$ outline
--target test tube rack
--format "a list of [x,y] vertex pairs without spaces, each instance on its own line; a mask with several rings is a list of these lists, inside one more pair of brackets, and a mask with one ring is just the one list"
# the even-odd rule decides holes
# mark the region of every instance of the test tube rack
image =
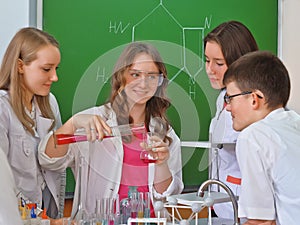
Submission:
[[167,218],[129,218],[127,224],[128,225],[138,224],[142,223],[146,224],[155,223],[158,225],[166,225],[167,223]]

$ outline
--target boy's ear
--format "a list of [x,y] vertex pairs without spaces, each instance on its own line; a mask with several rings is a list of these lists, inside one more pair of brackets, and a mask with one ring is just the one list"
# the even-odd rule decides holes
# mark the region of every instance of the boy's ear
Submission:
[[254,91],[251,95],[252,95],[252,105],[254,109],[258,109],[263,103],[264,105],[264,96],[262,92],[258,90]]
[[20,59],[19,58],[17,64],[18,62],[18,70],[19,74],[23,74],[24,73],[23,66],[24,64],[22,60]]

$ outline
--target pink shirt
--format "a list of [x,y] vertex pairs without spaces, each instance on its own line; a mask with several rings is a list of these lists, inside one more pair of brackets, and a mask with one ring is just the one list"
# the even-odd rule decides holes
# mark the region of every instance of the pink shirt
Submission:
[[[149,192],[148,183],[148,163],[143,162],[140,158],[140,154],[143,149],[140,144],[143,140],[143,134],[138,133],[134,135],[132,141],[128,143],[123,142],[124,155],[123,162],[121,182],[119,189],[119,196],[120,200],[128,197],[129,186],[136,186],[139,193],[140,192]],[[151,205],[151,216],[154,216],[152,204]]]

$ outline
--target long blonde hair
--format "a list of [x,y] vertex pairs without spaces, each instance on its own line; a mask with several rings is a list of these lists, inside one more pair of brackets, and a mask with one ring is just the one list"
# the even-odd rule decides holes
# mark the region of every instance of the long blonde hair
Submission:
[[[0,89],[7,90],[9,94],[10,98],[10,103],[15,114],[26,130],[32,134],[30,135],[34,135],[33,126],[34,128],[34,122],[27,114],[24,107],[25,99],[25,87],[18,71],[18,60],[21,59],[25,65],[28,65],[37,58],[37,52],[43,47],[48,45],[52,45],[59,48],[59,45],[55,38],[45,32],[35,28],[31,27],[26,27],[28,28],[23,28],[17,32],[9,44],[7,49],[4,55],[0,70]],[[50,105],[49,96],[40,96],[36,95],[35,97],[38,105],[41,111],[43,117],[55,120],[55,117]],[[49,130],[53,129],[55,122],[54,122]]]

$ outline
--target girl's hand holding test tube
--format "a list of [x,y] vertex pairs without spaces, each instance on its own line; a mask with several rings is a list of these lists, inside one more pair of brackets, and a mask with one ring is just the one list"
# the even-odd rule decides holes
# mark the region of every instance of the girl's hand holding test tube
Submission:
[[[105,121],[98,115],[92,114],[77,114],[72,117],[63,125],[53,133],[52,138],[51,136],[52,141],[48,142],[46,147],[45,152],[49,157],[61,157],[67,154],[68,150],[68,146],[66,145],[74,142],[86,140],[89,141],[102,140],[105,135],[111,135],[112,131]],[[84,138],[82,137],[76,138],[75,132],[79,130],[85,131]]]
[[83,127],[79,129],[78,128],[75,134],[69,133],[56,133],[54,138],[56,145],[62,145],[67,144],[84,141],[90,141],[101,140],[104,138],[108,138],[118,136],[123,136],[130,135],[133,133],[144,133],[145,129],[144,124],[138,124],[134,125],[132,124],[128,124],[110,127],[105,123],[100,116],[84,114],[79,114],[81,115],[76,115],[74,126],[79,127]]
[[87,141],[93,141],[97,140],[97,139],[101,141],[105,136],[109,136],[112,135],[112,131],[110,127],[107,124],[99,115],[83,114],[78,114],[73,117],[72,118],[73,125],[75,129],[73,133],[75,133],[76,130],[80,129],[84,129],[87,139]]

